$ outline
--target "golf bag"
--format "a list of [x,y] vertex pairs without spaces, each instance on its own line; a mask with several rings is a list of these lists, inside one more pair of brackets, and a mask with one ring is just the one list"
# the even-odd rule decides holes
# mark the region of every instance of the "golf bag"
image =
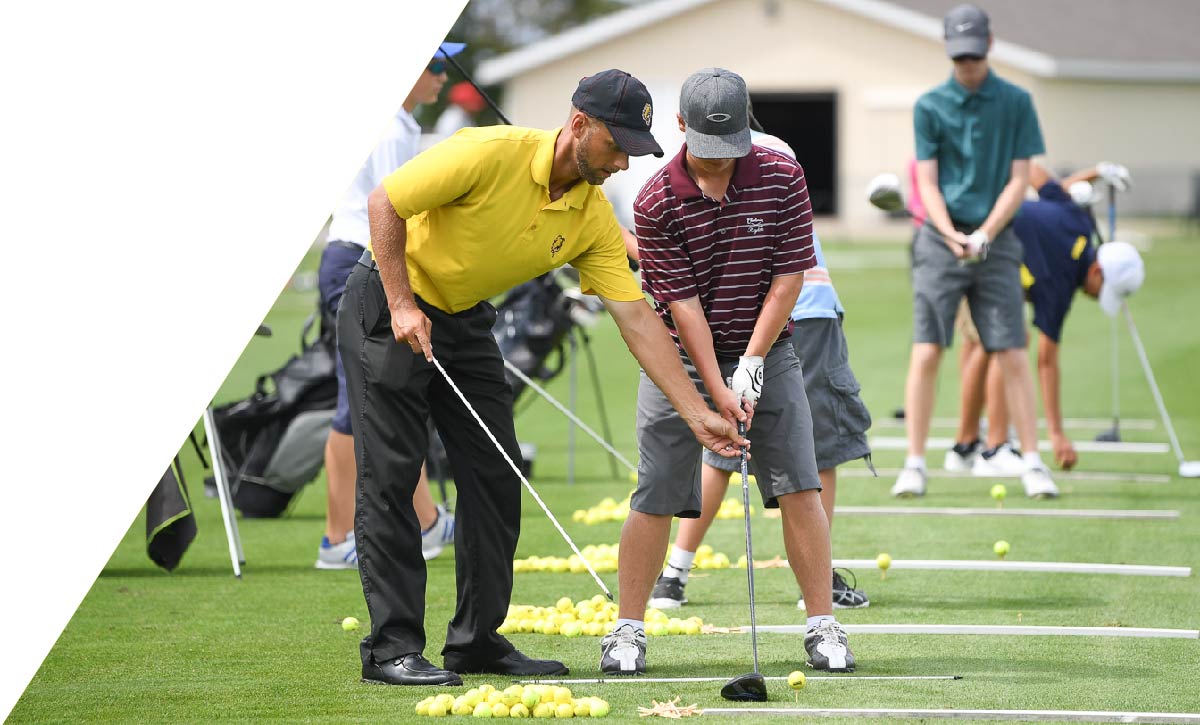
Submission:
[[[214,416],[225,468],[229,473],[234,506],[247,518],[280,517],[300,490],[317,476],[324,464],[324,448],[336,407],[337,387],[335,368],[335,319],[322,308],[307,321],[301,335],[301,352],[276,371],[259,377],[253,393],[246,398],[214,409]],[[319,333],[312,342],[306,342],[318,314],[320,318]]]
[[[498,313],[493,332],[503,357],[527,376],[538,381],[548,381],[560,373],[565,363],[564,344],[573,326],[581,324],[583,319],[598,313],[601,304],[598,300],[571,294],[559,284],[556,270],[515,287],[498,306]],[[506,371],[506,376],[514,391],[514,401],[519,399],[526,386],[522,381]]]

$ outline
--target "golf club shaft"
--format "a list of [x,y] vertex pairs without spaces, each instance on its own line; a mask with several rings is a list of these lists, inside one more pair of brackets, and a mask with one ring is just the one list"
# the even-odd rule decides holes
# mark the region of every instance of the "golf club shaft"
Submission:
[[[626,684],[716,682],[725,681],[725,677],[627,677],[605,678],[547,679],[515,680],[517,684],[571,685],[588,684]],[[905,676],[901,675],[886,676],[838,675],[807,675],[806,681],[821,680],[954,680],[964,679],[961,675]],[[788,676],[767,676],[762,678],[768,681],[788,681]]]
[[1131,313],[1126,303],[1122,300],[1121,307],[1125,316],[1134,345],[1168,435],[1179,464],[1184,464],[1185,460],[1182,450],[1155,379],[1154,375]]
[[613,600],[612,594],[589,562],[582,554],[576,545],[530,483],[504,449],[438,360],[433,358],[432,363],[437,369],[488,437],[563,538],[573,551],[577,555],[609,601]]
[[507,125],[513,125],[496,103],[475,81],[452,56],[446,55],[446,59],[458,72],[466,81],[470,83],[497,115],[502,122]]
[[[759,663],[757,651],[756,610],[755,602],[754,563],[752,547],[748,477],[748,461],[746,449],[742,448],[740,452],[740,471],[742,480],[747,566],[747,574],[749,597],[753,666],[753,673],[759,674]],[[745,422],[739,422],[738,427],[739,436],[744,437],[745,433]]]
[[631,471],[636,472],[637,468],[603,438],[572,412],[558,401],[541,386],[505,358],[504,363],[506,368],[558,410],[565,415],[568,419],[591,437],[618,461]]
[[[1119,355],[1118,322],[1114,317],[1111,322],[1111,383],[1114,438],[1119,439],[1119,423],[1120,413],[1119,390]],[[1116,201],[1117,189],[1110,183],[1108,189],[1108,224],[1109,230],[1108,241],[1116,242],[1116,224],[1117,212]]]

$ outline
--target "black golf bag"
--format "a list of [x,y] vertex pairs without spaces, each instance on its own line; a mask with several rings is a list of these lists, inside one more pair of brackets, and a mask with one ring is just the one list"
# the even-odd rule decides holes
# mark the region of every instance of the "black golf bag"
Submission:
[[306,341],[317,316],[310,317],[301,334],[301,352],[276,371],[258,378],[253,392],[249,397],[214,409],[214,418],[235,507],[247,518],[280,517],[300,490],[317,476],[323,466],[325,444],[336,407],[335,332],[333,316],[319,310],[320,322],[318,336],[311,342]]

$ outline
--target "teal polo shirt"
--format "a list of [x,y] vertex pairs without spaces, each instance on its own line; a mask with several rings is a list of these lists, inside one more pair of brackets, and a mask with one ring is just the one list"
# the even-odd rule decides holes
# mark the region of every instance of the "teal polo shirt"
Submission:
[[984,222],[1010,177],[1011,164],[1014,160],[1027,159],[1046,152],[1030,93],[990,72],[984,82],[976,92],[969,92],[951,76],[947,81],[922,95],[914,107],[914,125],[917,159],[938,161],[939,186],[950,216],[955,222],[974,228]]

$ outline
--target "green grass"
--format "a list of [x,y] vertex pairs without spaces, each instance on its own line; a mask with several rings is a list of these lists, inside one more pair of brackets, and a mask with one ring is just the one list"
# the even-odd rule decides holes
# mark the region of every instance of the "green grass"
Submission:
[[[145,557],[141,516],[137,518],[13,712],[11,722],[104,720],[174,722],[275,719],[294,721],[404,721],[425,691],[359,685],[357,637],[337,626],[343,616],[368,617],[354,572],[317,572],[311,567],[323,528],[324,479],[309,487],[285,520],[240,522],[248,563],[243,581],[232,578],[216,500],[203,498],[195,456],[184,450],[201,533],[175,574],[160,572]],[[856,636],[852,640],[862,674],[963,675],[962,681],[812,681],[799,697],[802,707],[914,707],[1200,711],[1200,644],[1195,640],[970,637]],[[1010,559],[1184,565],[1200,565],[1200,505],[1194,480],[1161,484],[1063,481],[1063,499],[1035,505],[1013,494],[1006,505],[1073,508],[1172,508],[1183,512],[1179,521],[1130,521],[838,516],[833,531],[835,557],[865,559],[885,550],[895,558],[988,558],[995,539],[1011,541]],[[932,623],[1200,627],[1198,579],[892,570],[886,580],[865,569],[856,573],[872,600],[871,608],[839,614],[848,623]],[[852,361],[877,421],[901,403],[910,328],[906,258],[898,245],[829,243],[829,262],[845,304]],[[1149,282],[1131,304],[1185,451],[1200,458],[1200,384],[1194,370],[1200,351],[1194,316],[1200,308],[1196,239],[1158,240],[1146,256]],[[577,436],[576,484],[566,486],[567,440],[563,418],[540,400],[519,415],[519,436],[539,446],[533,483],[579,544],[616,542],[620,526],[571,524],[570,513],[631,488],[624,472],[613,478],[605,454],[582,435]],[[1109,415],[1108,322],[1092,302],[1080,298],[1067,326],[1063,355],[1065,411],[1074,418]],[[656,676],[731,676],[750,669],[749,640],[744,635],[651,639],[650,664]],[[242,397],[257,376],[294,352],[300,324],[312,307],[313,293],[288,290],[269,317],[276,336],[252,340],[216,400]],[[635,456],[632,424],[636,368],[607,320],[593,332],[603,389],[618,449]],[[720,626],[747,623],[743,571],[698,572],[689,587],[689,612]],[[722,706],[716,685],[581,685],[576,692],[606,697],[617,719],[635,719],[637,706],[677,696],[704,706]],[[447,554],[429,565],[427,654],[436,662],[454,602],[453,557]],[[578,677],[596,676],[597,639],[513,634],[513,642],[532,655],[562,658]],[[587,597],[597,593],[587,574],[517,574],[513,602],[548,605],[560,596]],[[772,568],[758,573],[759,623],[801,623],[790,571]],[[1126,418],[1158,418],[1131,346],[1122,338],[1121,411]],[[527,499],[518,557],[570,553],[536,506]],[[921,506],[989,506],[988,483],[934,480]],[[763,672],[775,676],[803,667],[798,637],[765,633],[759,640]],[[1174,457],[1083,454],[1082,470],[1174,473]],[[838,502],[850,505],[887,504],[890,480],[843,477]],[[707,542],[735,559],[744,546],[741,521],[717,521]],[[776,521],[759,518],[754,523],[756,555],[784,555]],[[957,376],[952,363],[942,371],[937,415],[955,415]],[[585,420],[598,420],[584,366],[579,405]],[[1161,425],[1153,431],[1127,431],[1126,440],[1166,440]],[[793,703],[783,684],[772,683],[775,706]],[[899,466],[900,452],[879,452],[878,465]],[[552,394],[567,399],[566,374],[551,383]],[[467,684],[507,684],[500,678],[470,677]],[[876,434],[901,435],[881,425]]]

